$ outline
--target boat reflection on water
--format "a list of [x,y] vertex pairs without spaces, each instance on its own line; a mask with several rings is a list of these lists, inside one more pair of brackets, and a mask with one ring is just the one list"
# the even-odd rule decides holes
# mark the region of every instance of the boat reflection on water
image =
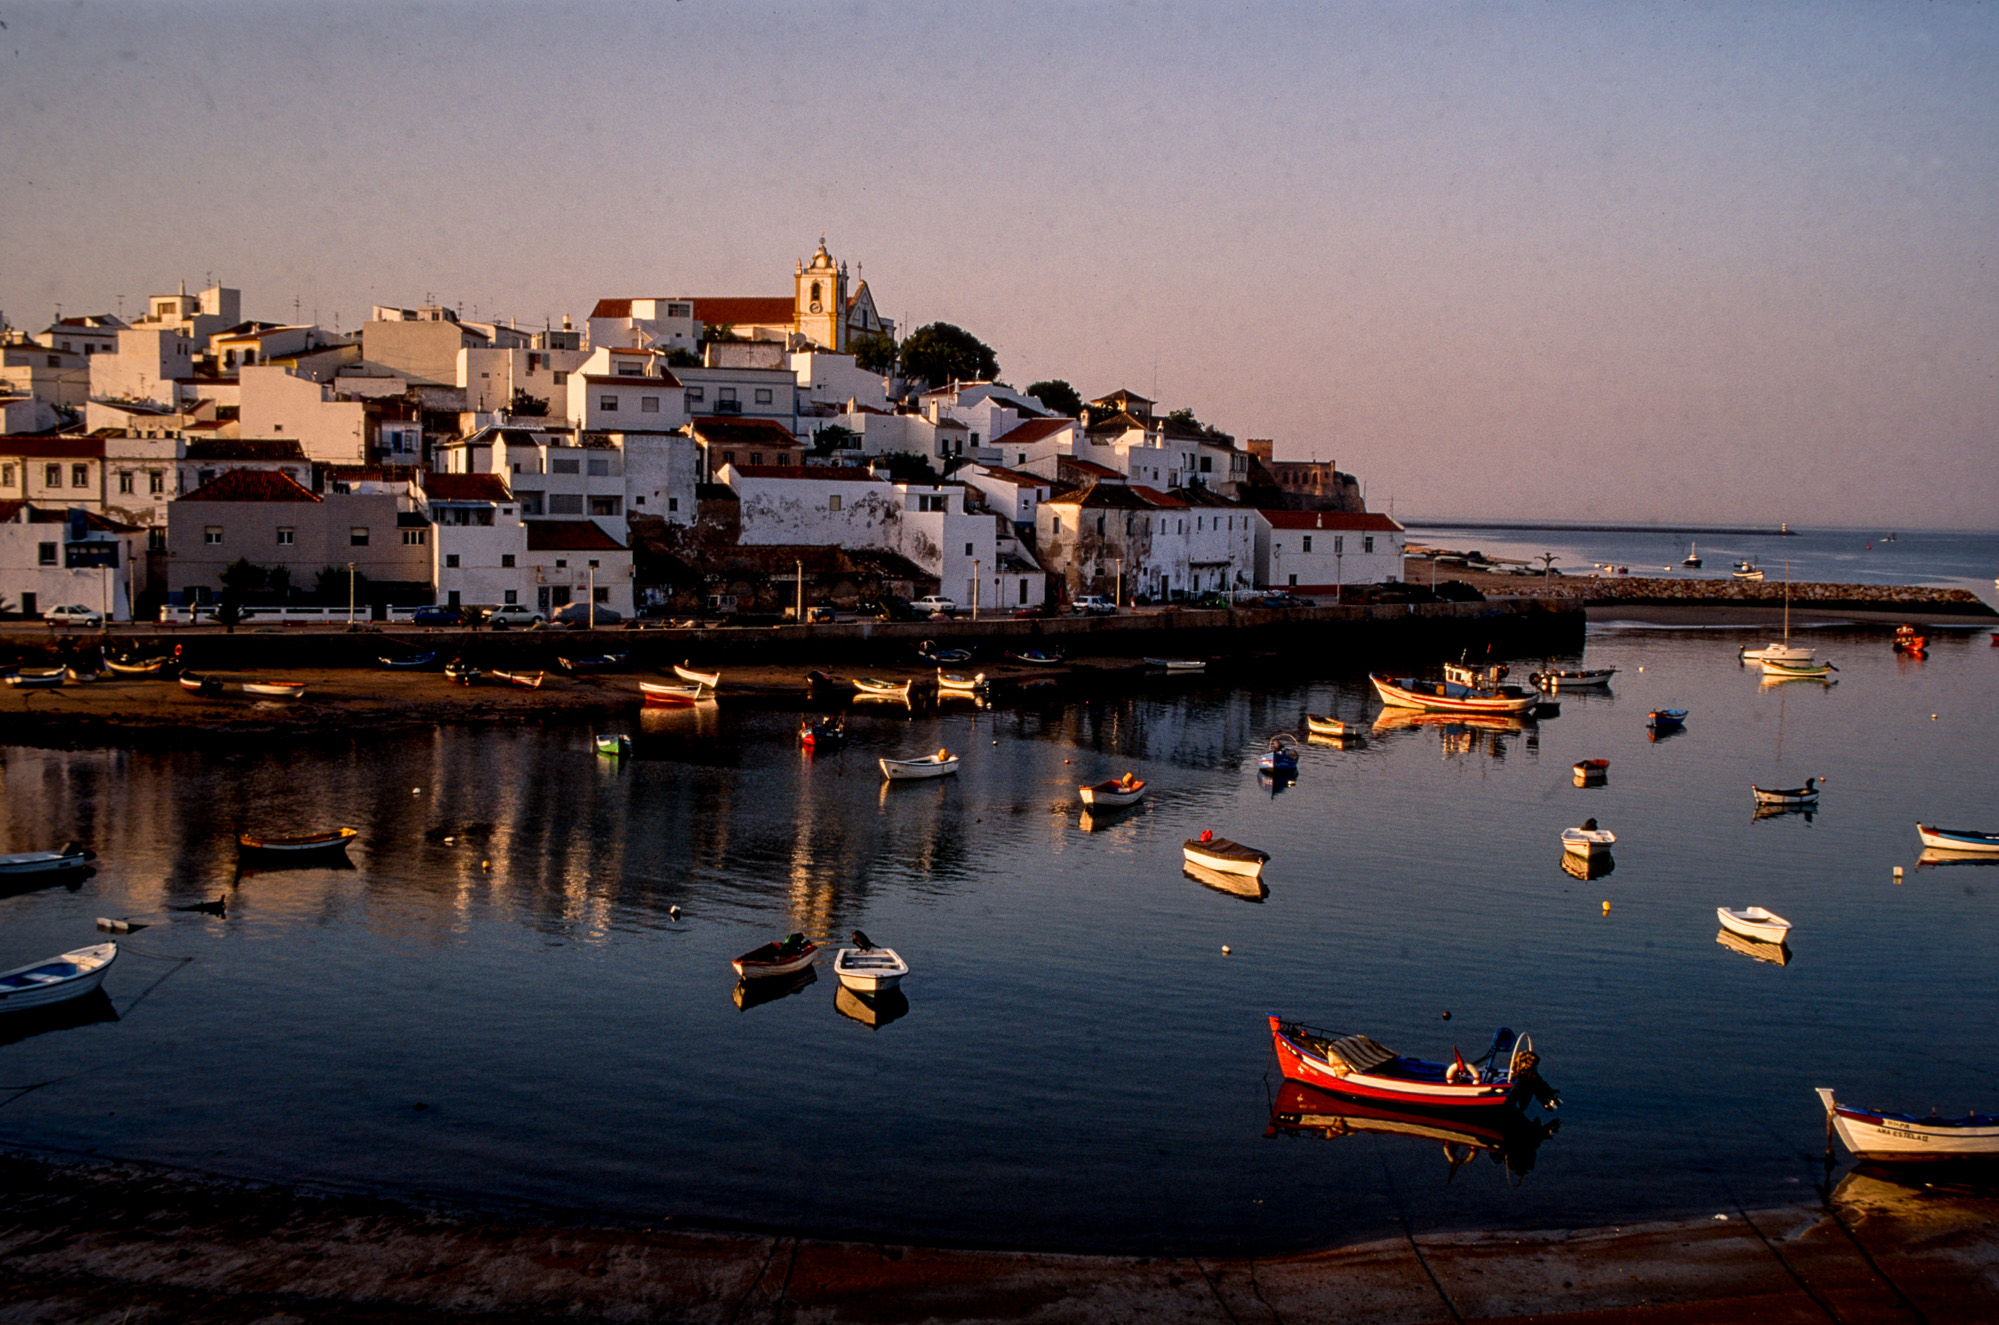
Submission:
[[1377,737],[1400,731],[1425,728],[1437,730],[1446,755],[1484,753],[1503,760],[1508,752],[1505,736],[1528,734],[1532,745],[1533,719],[1513,716],[1481,714],[1436,713],[1389,707],[1376,718],[1372,730]]
[[1330,735],[1308,732],[1306,743],[1312,746],[1337,749],[1359,749],[1367,747],[1367,740],[1363,734],[1355,733],[1344,735]]
[[1720,946],[1750,957],[1758,961],[1781,966],[1787,966],[1793,957],[1787,945],[1752,939],[1723,928],[1717,931],[1716,941]]
[[1960,852],[1934,848],[1924,848],[1916,860],[1916,867],[1920,869],[1942,867],[1965,866],[1999,866],[1999,855],[1986,853]]
[[835,1007],[841,1014],[874,1029],[879,1029],[904,1016],[909,1010],[909,1001],[899,987],[866,995],[842,985],[836,991]]
[[1127,806],[1085,807],[1079,815],[1078,828],[1087,833],[1105,831],[1132,822],[1143,809],[1146,803],[1142,801]]
[[1607,850],[1585,856],[1565,851],[1560,855],[1560,865],[1564,872],[1578,879],[1587,881],[1604,877],[1614,872],[1616,867],[1613,855]]
[[753,980],[739,980],[734,987],[733,999],[739,1010],[745,1010],[800,993],[818,980],[816,966],[809,966],[791,976],[758,978]]
[[1270,771],[1266,770],[1258,772],[1258,782],[1260,786],[1267,788],[1273,798],[1293,784],[1298,776],[1296,770]]
[[12,1012],[0,1019],[0,1045],[9,1045],[43,1034],[98,1023],[119,1021],[119,1017],[108,995],[101,986],[87,994],[41,1007]]
[[1533,1120],[1510,1108],[1475,1111],[1489,1116],[1466,1118],[1462,1111],[1429,1113],[1417,1109],[1366,1104],[1287,1080],[1274,1101],[1265,1137],[1312,1136],[1332,1140],[1361,1135],[1398,1135],[1441,1144],[1448,1169],[1445,1180],[1449,1184],[1458,1171],[1482,1152],[1504,1166],[1510,1178],[1521,1179],[1534,1168],[1540,1145],[1560,1129],[1560,1119]]
[[59,886],[72,893],[77,892],[85,881],[97,873],[96,867],[87,865],[79,869],[56,872],[46,872],[15,876],[0,876],[0,897],[10,897]]
[[1261,902],[1268,896],[1269,888],[1260,878],[1222,872],[1190,861],[1183,861],[1183,874],[1210,888],[1253,902]]
[[1812,822],[1819,808],[1816,804],[1759,804],[1754,806],[1752,814],[1752,822],[1800,815],[1808,825]]
[[235,876],[239,880],[271,875],[337,872],[356,872],[358,865],[343,853],[322,852],[314,854],[303,854],[295,858],[256,856],[239,856]]

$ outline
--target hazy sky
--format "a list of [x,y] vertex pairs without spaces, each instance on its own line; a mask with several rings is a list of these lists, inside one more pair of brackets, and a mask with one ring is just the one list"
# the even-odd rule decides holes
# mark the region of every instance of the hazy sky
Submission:
[[1126,385],[1244,436],[1275,437],[1280,457],[1333,457],[1397,513],[1999,527],[1999,12],[1974,4],[753,4],[715,0],[633,3],[0,3],[0,310],[18,327],[117,306],[213,276],[245,290],[245,315],[356,325],[370,304],[439,301],[536,325],[620,295],[789,294],[792,267],[824,234],[904,326],[949,319],[988,340],[1014,384],[1059,375],[1092,396]]

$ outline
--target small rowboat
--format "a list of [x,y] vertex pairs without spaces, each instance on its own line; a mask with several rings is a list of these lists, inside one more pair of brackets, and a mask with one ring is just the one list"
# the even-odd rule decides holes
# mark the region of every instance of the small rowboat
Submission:
[[53,688],[61,686],[66,678],[66,668],[60,667],[46,670],[27,670],[17,671],[5,677],[7,686],[19,688]]
[[379,662],[385,668],[393,670],[417,670],[428,666],[436,659],[437,655],[435,651],[401,657],[393,657],[385,655],[378,655]]
[[952,665],[959,665],[970,661],[973,655],[971,650],[962,648],[935,650],[933,641],[925,641],[918,647],[918,656],[933,664]]
[[1825,680],[1838,668],[1830,663],[1797,662],[1766,658],[1759,663],[1763,676],[1787,679],[1802,679]]
[[583,674],[607,672],[624,666],[627,658],[626,654],[603,654],[573,659],[557,657],[558,666],[565,672],[571,674]]
[[1785,944],[1792,929],[1790,922],[1759,905],[1737,910],[1717,908],[1718,919],[1725,929],[1748,938],[1768,943]]
[[96,856],[79,842],[70,841],[59,851],[28,852],[0,856],[0,880],[9,880],[20,877],[57,874],[83,869]]
[[443,670],[445,676],[463,686],[471,686],[483,673],[480,668],[458,661],[454,661],[446,664]]
[[629,754],[631,750],[631,738],[624,734],[595,737],[594,748],[598,754],[613,757],[621,757]]
[[539,671],[530,673],[519,671],[505,671],[496,669],[490,675],[523,688],[536,689],[541,686],[545,678],[545,672]]
[[1109,780],[1098,784],[1082,786],[1078,790],[1084,805],[1107,808],[1133,805],[1143,798],[1148,784],[1128,773],[1122,777]]
[[1752,785],[1752,794],[1756,803],[1760,805],[1795,805],[1816,804],[1819,794],[1816,778],[1808,778],[1806,783],[1801,787],[1785,789],[1773,789]]
[[1664,708],[1652,711],[1648,714],[1647,725],[1655,730],[1668,730],[1683,727],[1688,714],[1688,710]]
[[1371,673],[1369,678],[1386,706],[1445,713],[1465,713],[1499,715],[1525,715],[1541,702],[1537,694],[1512,686],[1495,689],[1479,689],[1451,681],[1430,681],[1411,678],[1396,679]]
[[970,676],[959,673],[946,673],[939,670],[937,682],[940,692],[949,692],[963,694],[974,694],[986,687],[987,679],[983,672]]
[[817,720],[807,720],[801,724],[799,736],[802,745],[815,751],[836,746],[845,740],[844,721],[822,718]]
[[1267,749],[1258,757],[1259,771],[1279,775],[1297,774],[1299,764],[1298,745],[1297,739],[1288,733],[1277,733],[1270,738]]
[[290,683],[251,681],[242,683],[242,689],[246,694],[287,699],[296,699],[302,697],[306,688],[303,683]]
[[238,837],[239,851],[243,853],[296,856],[317,853],[344,852],[348,845],[358,834],[358,829],[343,827],[338,829],[320,833],[292,836],[266,836],[243,834]]
[[1308,735],[1318,735],[1338,737],[1347,737],[1363,735],[1364,729],[1361,724],[1308,713],[1305,718]]
[[909,973],[909,967],[893,949],[866,946],[857,948],[841,948],[834,958],[833,968],[842,985],[859,993],[872,993],[898,988],[901,979]]
[[1588,818],[1581,827],[1563,829],[1560,838],[1565,853],[1587,856],[1608,852],[1616,842],[1615,836],[1607,830],[1598,829],[1595,818]]
[[1607,777],[1610,761],[1602,758],[1579,760],[1573,767],[1573,772],[1578,785],[1594,781],[1600,781]]
[[1530,673],[1528,680],[1546,692],[1564,688],[1573,689],[1606,688],[1616,673],[1616,668],[1558,670]]
[[1999,833],[1946,829],[1918,824],[1917,832],[1924,847],[1938,850],[1963,853],[1999,854]]
[[937,754],[911,760],[878,759],[879,765],[885,777],[890,781],[932,779],[956,774],[959,770],[960,758],[941,749]]
[[1831,1088],[1817,1088],[1832,1129],[1858,1160],[1882,1162],[1936,1161],[1999,1156],[1999,1115],[1973,1114],[1958,1118],[1945,1118],[1934,1115],[1920,1119],[1911,1115],[1837,1105]]
[[807,941],[801,933],[793,933],[782,941],[768,942],[736,958],[732,964],[739,977],[746,980],[793,975],[811,965],[822,945]]
[[216,695],[222,692],[222,682],[216,678],[187,672],[183,672],[177,679],[180,686],[191,693],[206,695]]
[[141,676],[156,675],[161,672],[168,660],[165,656],[141,660],[119,660],[107,658],[105,662],[106,667],[116,675]]
[[1170,672],[1197,672],[1205,670],[1206,664],[1205,660],[1147,657],[1143,659],[1147,666],[1162,668]]
[[719,687],[720,675],[719,671],[706,673],[693,670],[689,666],[682,664],[673,666],[673,672],[682,680],[704,686],[712,690]]
[[913,681],[894,683],[872,677],[856,677],[853,682],[857,692],[861,697],[886,698],[908,701]]
[[70,951],[55,957],[0,973],[0,1013],[42,1007],[78,998],[98,989],[119,952],[115,942],[107,942]]
[[1440,1109],[1501,1108],[1531,1096],[1554,1105],[1560,1098],[1538,1077],[1538,1061],[1530,1038],[1502,1027],[1486,1055],[1470,1064],[1457,1054],[1449,1066],[1400,1056],[1365,1035],[1338,1036],[1272,1017],[1268,1021],[1280,1068],[1286,1079],[1351,1098]]
[[710,697],[704,685],[680,685],[658,682],[640,681],[639,686],[644,704],[659,706],[692,706]]
[[1004,655],[1013,661],[1032,666],[1048,666],[1063,663],[1064,655],[1059,652],[1027,651],[1019,652],[1009,651]]
[[1183,843],[1183,854],[1187,861],[1221,873],[1260,878],[1263,867],[1271,858],[1269,853],[1205,832],[1198,838],[1188,839]]

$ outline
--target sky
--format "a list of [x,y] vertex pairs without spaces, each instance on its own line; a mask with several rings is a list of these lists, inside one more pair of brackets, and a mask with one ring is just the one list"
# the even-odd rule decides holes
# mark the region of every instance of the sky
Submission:
[[245,316],[356,327],[371,304],[449,303],[480,319],[581,320],[603,296],[790,294],[793,266],[824,237],[904,328],[949,320],[995,347],[1005,381],[1065,378],[1089,398],[1124,386],[1293,458],[1330,459],[1362,480],[1370,506],[1412,516],[1999,529],[1999,6],[1949,3],[778,4],[728,0],[562,3],[0,3],[0,315],[31,331],[64,314],[140,309],[146,296],[216,280],[243,289]]

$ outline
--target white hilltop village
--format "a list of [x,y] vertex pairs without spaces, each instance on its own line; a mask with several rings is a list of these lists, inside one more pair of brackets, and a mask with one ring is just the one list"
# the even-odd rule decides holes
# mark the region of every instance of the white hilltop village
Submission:
[[0,333],[0,614],[34,619],[61,605],[119,621],[173,619],[230,601],[249,614],[359,603],[374,614],[440,604],[476,618],[501,606],[549,617],[571,603],[593,602],[610,617],[789,611],[796,600],[844,607],[937,597],[994,614],[1065,609],[1082,597],[1157,605],[1258,590],[1321,597],[1400,579],[1405,535],[1393,518],[1364,510],[1357,482],[1327,461],[1277,461],[1270,438],[1244,441],[1124,389],[1085,402],[1060,381],[1021,391],[1001,381],[905,378],[893,325],[823,242],[795,266],[789,295],[600,297],[583,320],[535,330],[467,319],[443,304],[376,308],[357,332],[244,318],[241,290],[224,286],[152,296],[132,322],[109,314],[59,316],[41,331]]

